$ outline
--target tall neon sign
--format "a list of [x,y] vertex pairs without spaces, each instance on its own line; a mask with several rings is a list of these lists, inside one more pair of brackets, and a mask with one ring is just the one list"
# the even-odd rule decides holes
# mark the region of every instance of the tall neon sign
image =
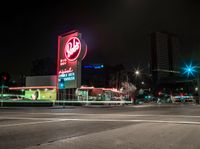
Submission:
[[81,63],[85,56],[86,56],[87,50],[87,46],[83,39],[82,40],[82,35],[80,32],[76,31],[71,31],[71,32],[58,36],[58,51],[57,70],[57,85],[58,89],[71,89],[77,88],[81,86]]

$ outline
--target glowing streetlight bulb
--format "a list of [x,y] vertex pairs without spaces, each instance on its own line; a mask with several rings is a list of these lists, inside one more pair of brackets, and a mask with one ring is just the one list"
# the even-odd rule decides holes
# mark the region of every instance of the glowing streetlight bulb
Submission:
[[195,87],[195,91],[198,91],[198,87]]
[[183,71],[183,74],[187,74],[187,77],[191,76],[195,76],[193,75],[198,71],[196,70],[197,66],[193,66],[191,62],[189,65],[185,65],[185,67],[183,69],[184,73]]
[[140,73],[137,69],[135,72],[136,75],[139,75]]

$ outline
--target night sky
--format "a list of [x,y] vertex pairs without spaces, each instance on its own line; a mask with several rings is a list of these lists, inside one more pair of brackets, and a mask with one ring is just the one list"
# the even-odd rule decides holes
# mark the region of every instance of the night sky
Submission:
[[191,59],[200,58],[200,6],[198,1],[187,0],[111,0],[113,1],[105,0],[97,1],[93,0],[89,1],[85,0],[80,1],[60,1],[58,0],[53,2],[49,1],[43,2],[32,1],[22,2],[13,2],[1,3],[0,8],[0,48],[1,52],[0,57],[0,72],[4,71],[15,74],[26,73],[30,71],[32,61],[38,58],[50,57],[56,60],[57,44],[57,35],[76,29],[82,32],[84,38],[88,45],[89,52],[84,62],[92,63],[119,64],[123,64],[128,67],[132,67],[140,65],[140,67],[146,66],[149,60],[150,40],[150,33],[156,31],[165,31],[176,34],[179,38],[181,43],[181,54],[183,58]]

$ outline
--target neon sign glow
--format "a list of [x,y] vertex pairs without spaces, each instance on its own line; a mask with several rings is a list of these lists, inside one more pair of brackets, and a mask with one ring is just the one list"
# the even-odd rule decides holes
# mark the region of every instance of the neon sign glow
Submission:
[[64,69],[59,71],[59,74],[62,74],[69,73],[73,72],[73,69],[71,67],[68,69]]
[[60,62],[60,66],[66,65],[67,63],[67,59],[61,59]]
[[81,65],[79,65],[86,55],[87,53],[87,46],[85,42],[82,38],[82,34],[75,30],[66,33],[59,36],[58,37],[58,50],[57,69],[57,89],[65,89],[76,88],[80,86],[81,84],[81,74],[80,76],[81,69]]
[[59,76],[59,80],[60,82],[62,78],[63,81],[70,81],[75,80],[75,74],[76,73],[73,72],[69,73],[62,74]]
[[64,50],[65,55],[66,59],[70,61],[74,61],[77,60],[78,56],[79,57],[81,50],[81,44],[80,40],[76,37],[73,37],[71,38],[66,42]]

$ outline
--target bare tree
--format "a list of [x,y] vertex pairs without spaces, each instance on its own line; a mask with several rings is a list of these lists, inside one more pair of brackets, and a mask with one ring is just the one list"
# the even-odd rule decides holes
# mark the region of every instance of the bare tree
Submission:
[[129,82],[122,82],[122,86],[121,90],[122,92],[126,98],[127,99],[132,100],[133,102],[137,88],[135,87],[136,86]]

